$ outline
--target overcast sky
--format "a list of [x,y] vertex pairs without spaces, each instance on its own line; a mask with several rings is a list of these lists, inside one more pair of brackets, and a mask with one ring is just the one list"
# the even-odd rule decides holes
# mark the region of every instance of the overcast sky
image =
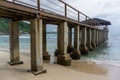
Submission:
[[111,34],[115,34],[115,35],[119,33],[120,35],[120,0],[64,0],[79,10],[91,17],[95,17],[103,19],[110,21],[111,21],[112,25],[110,27],[109,25],[110,33]]

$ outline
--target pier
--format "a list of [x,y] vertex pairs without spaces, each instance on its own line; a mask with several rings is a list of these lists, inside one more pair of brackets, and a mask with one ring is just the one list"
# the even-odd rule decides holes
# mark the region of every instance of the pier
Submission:
[[[57,63],[62,65],[69,66],[71,65],[71,61],[72,59],[76,60],[80,59],[82,54],[88,54],[89,51],[93,50],[101,44],[108,40],[108,31],[109,33],[108,27],[111,23],[108,21],[103,20],[96,18],[91,18],[73,7],[65,2],[61,0],[54,0],[57,2],[55,2],[51,0],[46,0],[46,2],[43,1],[45,0],[29,0],[26,2],[22,0],[0,0],[0,17],[4,18],[8,18],[11,19],[10,31],[10,60],[8,63],[11,65],[23,64],[22,60],[20,60],[19,45],[19,35],[18,22],[21,21],[29,21],[30,23],[30,34],[31,54],[31,68],[29,71],[36,75],[42,73],[46,72],[43,65],[43,60],[50,60],[50,55],[48,51],[47,50],[46,29],[46,25],[49,24],[57,25],[57,48],[55,51],[55,55],[57,58]],[[74,28],[74,43],[72,46],[72,34]]]

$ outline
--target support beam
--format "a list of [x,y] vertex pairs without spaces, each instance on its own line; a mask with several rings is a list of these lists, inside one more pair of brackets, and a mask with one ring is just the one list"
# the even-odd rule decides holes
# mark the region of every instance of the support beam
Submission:
[[78,24],[76,27],[75,25],[74,32],[74,47],[72,55],[71,54],[72,59],[76,59],[74,60],[80,59],[81,55],[79,48],[79,43],[80,45],[79,40],[80,35],[79,37],[80,33],[79,31],[80,29],[79,30],[80,26]]
[[72,40],[72,28],[69,27],[68,30],[68,43],[67,52],[70,53],[73,51]]
[[43,31],[42,33],[43,28],[42,30],[43,23],[42,19],[34,19],[30,20],[30,32],[31,36],[30,34],[31,38],[31,72],[36,75],[39,74],[47,72],[46,71],[46,70],[43,69],[43,40],[42,42],[43,38],[42,40],[43,36]]
[[68,40],[68,29],[67,22],[62,22],[60,23],[58,29],[59,27],[59,32],[58,33],[60,34],[58,34],[60,38],[59,43],[59,53],[60,53],[58,57],[57,58],[57,63],[62,65],[69,66],[71,65],[71,58],[69,54],[67,54],[67,50]]
[[43,60],[50,60],[50,56],[48,52],[47,51],[47,41],[46,37],[47,39],[46,32],[46,24],[43,24]]
[[10,62],[7,62],[11,65],[22,64],[24,63],[21,61],[20,62],[19,49],[19,35],[18,22],[17,21],[13,21],[11,22],[10,31]]
[[89,51],[86,44],[87,44],[87,34],[86,27],[83,27],[82,30],[82,40],[81,49],[81,53],[84,54],[88,54],[88,50]]

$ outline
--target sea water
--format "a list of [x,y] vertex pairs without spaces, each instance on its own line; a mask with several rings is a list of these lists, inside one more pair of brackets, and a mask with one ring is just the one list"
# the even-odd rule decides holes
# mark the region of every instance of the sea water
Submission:
[[[108,42],[105,43],[100,45],[100,46],[96,48],[92,51],[90,51],[88,55],[85,55],[81,57],[81,60],[94,61],[92,62],[103,63],[113,65],[120,66],[120,36],[110,36]],[[49,54],[53,55],[51,56],[54,57],[54,52],[56,48],[57,50],[57,34],[47,34],[47,52],[48,50]],[[20,52],[26,52],[30,53],[30,35],[28,34],[26,35],[19,36],[20,48]],[[0,35],[0,50],[8,50],[9,52],[9,35]]]

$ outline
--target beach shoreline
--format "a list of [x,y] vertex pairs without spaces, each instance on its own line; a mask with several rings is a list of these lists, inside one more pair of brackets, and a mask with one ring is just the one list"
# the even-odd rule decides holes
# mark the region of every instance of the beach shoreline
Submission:
[[[29,69],[30,69],[30,54],[29,54],[25,52],[20,53],[21,57],[21,60],[25,62],[24,63],[23,65],[11,66],[8,64],[7,65],[7,61],[9,61],[9,51],[0,51],[0,78],[3,80],[9,80],[7,79],[12,80],[40,80],[38,79],[45,80],[119,80],[119,75],[118,75],[120,72],[120,67],[113,66],[105,64],[100,64],[93,62],[89,61],[88,63],[88,61],[76,60],[72,60],[72,66],[67,66],[69,67],[59,65],[55,63],[53,64],[49,63],[45,61],[44,62],[44,68],[47,69],[47,73],[45,74],[40,75],[36,76],[35,76],[32,74],[26,71]],[[15,75],[15,77],[11,77],[13,76]]]

